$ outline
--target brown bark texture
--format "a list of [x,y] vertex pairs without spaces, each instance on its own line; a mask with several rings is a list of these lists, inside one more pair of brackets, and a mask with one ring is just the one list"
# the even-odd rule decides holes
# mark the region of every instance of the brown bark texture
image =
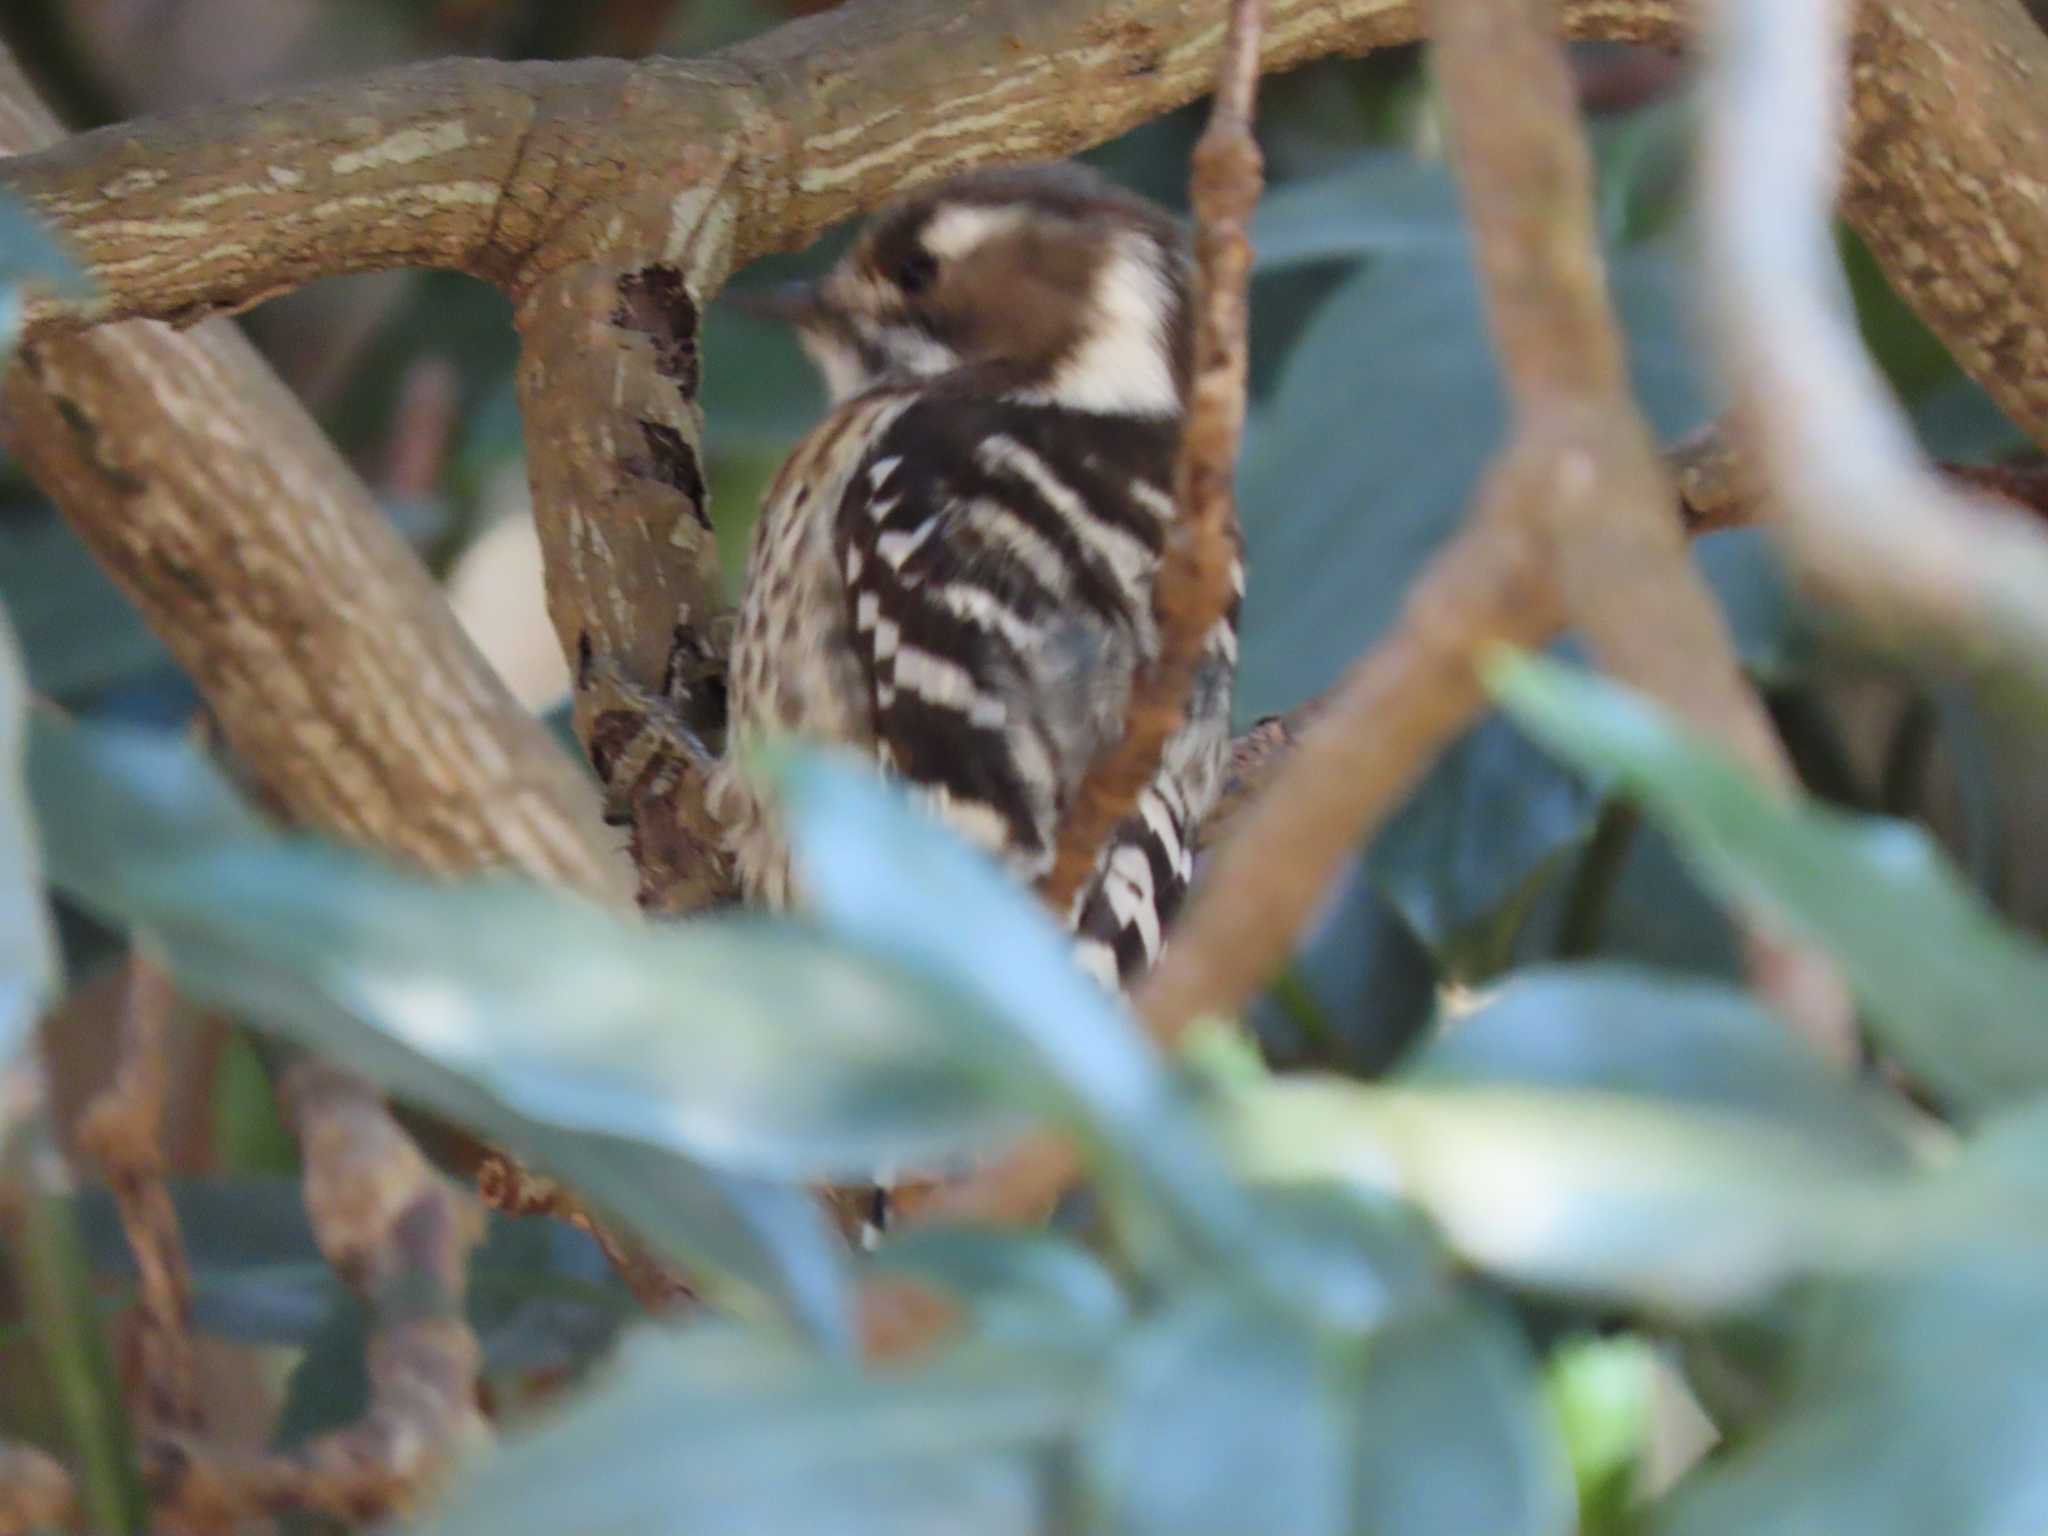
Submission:
[[[0,421],[10,446],[198,683],[232,747],[291,820],[441,873],[504,865],[595,893],[623,892],[626,875],[585,778],[516,702],[468,641],[426,572],[319,429],[237,330],[220,324],[180,333],[160,323],[141,322],[34,340],[5,379]],[[0,53],[0,153],[22,153],[60,140],[59,131],[5,55]]]

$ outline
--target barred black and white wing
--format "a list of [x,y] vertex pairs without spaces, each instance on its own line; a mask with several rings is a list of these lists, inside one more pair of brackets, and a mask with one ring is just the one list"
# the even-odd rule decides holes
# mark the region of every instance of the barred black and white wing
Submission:
[[[844,485],[833,532],[853,651],[869,681],[871,745],[882,768],[905,781],[930,810],[1031,882],[1052,867],[1060,822],[1087,767],[1122,730],[1137,669],[1157,651],[1151,587],[1173,508],[1168,491],[1178,425],[930,393],[890,417]],[[1212,638],[1187,723],[1169,745],[1160,773],[1111,840],[1070,915],[1085,966],[1107,982],[1130,979],[1152,964],[1192,871],[1192,829],[1213,799],[1222,767],[1235,648],[1235,609]]]

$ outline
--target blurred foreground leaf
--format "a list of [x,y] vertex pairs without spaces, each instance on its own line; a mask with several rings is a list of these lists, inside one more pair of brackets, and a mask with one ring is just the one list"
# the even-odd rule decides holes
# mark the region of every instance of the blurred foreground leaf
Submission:
[[1707,882],[1732,904],[1752,908],[1789,933],[1825,948],[1841,963],[1874,1028],[1907,1069],[1960,1111],[1980,1111],[2048,1090],[2048,952],[2006,925],[1956,873],[1928,834],[1907,824],[1849,815],[1818,804],[1777,797],[1651,704],[1607,681],[1539,659],[1519,658],[1499,663],[1493,681],[1507,710],[1551,749],[1591,773],[1614,776],[1675,839]]
[[1430,1536],[1443,1531],[1487,1531],[1509,1536],[1562,1536],[1574,1527],[1567,1465],[1526,1347],[1512,1326],[1483,1307],[1438,1298],[1408,1308],[1368,1335],[1323,1330],[1230,1292],[1198,1292],[1172,1305],[1134,1335],[1113,1364],[1104,1415],[1089,1439],[1083,1464],[1085,1489],[1098,1529],[1120,1533],[1373,1532],[1377,1536]]
[[975,1005],[961,1016],[983,1023],[981,1053],[1011,1084],[1010,1092],[1053,1112],[1093,1154],[1090,1162],[1123,1186],[1125,1214],[1148,1222],[1164,1216],[1176,1241],[1206,1259],[1265,1267],[1250,1206],[1231,1179],[1209,1137],[1121,1001],[1110,996],[1075,964],[1070,939],[1034,900],[990,861],[870,772],[820,755],[787,759],[782,772],[802,887],[820,921],[858,947],[952,988]]
[[796,928],[736,920],[659,932],[564,896],[507,881],[448,886],[408,877],[333,849],[271,839],[192,748],[136,732],[53,724],[37,730],[31,764],[58,881],[87,905],[150,930],[166,947],[188,994],[289,1032],[405,1096],[475,1128],[563,1178],[667,1249],[753,1296],[771,1296],[813,1326],[844,1335],[845,1300],[836,1247],[808,1195],[752,1175],[769,1172],[808,1176],[953,1147],[1004,1122],[963,1087],[953,1016],[961,1004]]
[[1404,1066],[1403,1080],[1425,1086],[1527,1085],[1600,1091],[1744,1114],[1816,1134],[1876,1167],[1907,1167],[1908,1148],[1889,1101],[1854,1087],[1812,1054],[1749,995],[1734,988],[1684,981],[1618,965],[1527,968],[1512,975],[1481,1006],[1435,1037]]
[[979,1536],[1029,1536],[1047,1529],[1051,1511],[1045,1452],[1070,1433],[1085,1411],[1097,1366],[1059,1353],[974,1350],[906,1369],[870,1375],[798,1353],[769,1339],[712,1325],[673,1334],[645,1328],[633,1336],[605,1379],[547,1423],[479,1459],[423,1529],[429,1536],[634,1536],[729,1531],[758,1536],[906,1536],[973,1531]]

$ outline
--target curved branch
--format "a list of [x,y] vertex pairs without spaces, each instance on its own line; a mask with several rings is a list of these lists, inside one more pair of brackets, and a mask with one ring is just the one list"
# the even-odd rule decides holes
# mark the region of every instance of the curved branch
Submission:
[[88,262],[101,293],[81,306],[77,317],[92,320],[145,316],[183,323],[245,308],[316,278],[402,266],[473,268],[507,216],[528,200],[523,149],[541,117],[572,89],[561,68],[460,60],[436,62],[165,118],[109,126],[16,159],[0,170],[0,181],[60,227]]
[[[1841,166],[1838,136],[1846,118],[1848,17],[1842,0],[1783,8],[1769,0],[1721,0],[1706,161],[1714,217],[1706,227],[1719,325],[1768,485],[1782,504],[1782,534],[1803,575],[1879,636],[1912,640],[2048,698],[2048,540],[2036,522],[2004,502],[1958,491],[1932,471],[1862,344],[1843,294],[1828,216]],[[2022,406],[2044,388],[2021,354],[1996,371]],[[2012,273],[1982,273],[1980,305],[1993,310],[2008,302],[1990,296]],[[1958,133],[1958,149],[1990,138],[1979,124]],[[2048,349],[2036,324],[2015,346]],[[1976,213],[1997,217],[1986,188]],[[1998,0],[1980,0],[1986,17],[1998,14]],[[1969,119],[1989,104],[1970,103]]]
[[[592,892],[621,894],[622,868],[599,821],[595,794],[543,728],[519,707],[460,630],[441,595],[353,473],[239,333],[221,324],[184,335],[144,323],[35,343],[5,379],[5,410],[15,451],[200,685],[232,745],[292,819],[442,873],[506,865]],[[0,152],[53,140],[57,129],[0,52]]]

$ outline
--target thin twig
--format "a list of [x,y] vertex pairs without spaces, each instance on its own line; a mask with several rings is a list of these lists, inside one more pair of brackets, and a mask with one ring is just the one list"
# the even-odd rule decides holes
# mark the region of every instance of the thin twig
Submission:
[[167,1079],[164,1036],[175,997],[169,976],[157,961],[138,950],[129,958],[120,1028],[119,1058],[114,1080],[88,1107],[78,1127],[79,1143],[99,1162],[106,1175],[139,1273],[135,1356],[140,1388],[138,1433],[191,1432],[201,1428],[194,1349],[190,1332],[191,1288],[189,1261],[167,1184],[162,1138]]
[[359,1422],[282,1453],[246,1453],[204,1445],[188,1437],[160,1436],[148,1449],[148,1478],[161,1518],[184,1529],[226,1530],[262,1515],[297,1509],[365,1525],[408,1510],[446,1472],[465,1442],[482,1432],[475,1401],[480,1348],[462,1313],[468,1256],[482,1235],[481,1211],[472,1200],[431,1167],[370,1088],[344,1072],[307,1060],[290,1068],[282,1088],[304,1157],[306,1209],[322,1254],[371,1309],[370,1407]]
[[511,1216],[543,1216],[569,1224],[589,1234],[645,1310],[655,1315],[670,1312],[696,1301],[696,1293],[685,1279],[629,1236],[621,1234],[592,1213],[575,1194],[550,1178],[536,1173],[501,1151],[486,1151],[478,1166],[475,1179],[478,1193],[488,1207]]
[[1083,780],[1061,826],[1056,863],[1041,883],[1041,893],[1055,912],[1065,913],[1099,861],[1103,847],[1157,773],[1167,741],[1182,724],[1200,658],[1233,602],[1240,547],[1234,493],[1234,473],[1245,413],[1249,274],[1253,258],[1248,229],[1263,187],[1262,158],[1252,133],[1264,0],[1233,0],[1213,109],[1193,156],[1192,202],[1197,224],[1196,340],[1186,426],[1176,468],[1175,502],[1179,513],[1163,555],[1153,595],[1160,653],[1135,681],[1122,739],[1098,758]]
[[1707,130],[1705,238],[1718,326],[1787,548],[1806,583],[1880,639],[1935,649],[1963,668],[2023,687],[2037,703],[2048,694],[2048,538],[2035,521],[1999,500],[1959,492],[1931,471],[1862,345],[1847,304],[1830,223],[1838,185],[1848,77],[1845,42],[1849,7],[1840,0],[1788,5],[1776,0],[1720,0],[1715,6]]

